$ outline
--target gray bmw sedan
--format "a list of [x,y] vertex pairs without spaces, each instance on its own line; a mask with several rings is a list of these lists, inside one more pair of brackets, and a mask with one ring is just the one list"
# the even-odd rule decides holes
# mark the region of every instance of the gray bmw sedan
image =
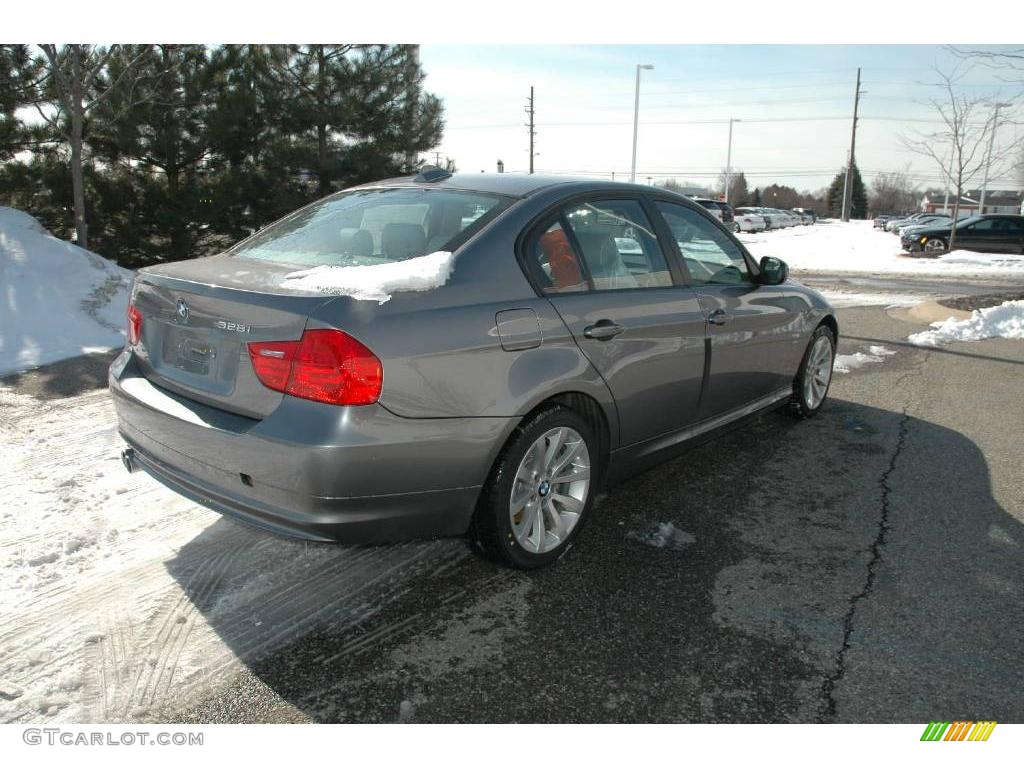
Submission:
[[566,551],[590,514],[598,488],[674,455],[686,443],[764,409],[785,406],[800,418],[821,408],[830,384],[838,329],[833,310],[819,294],[788,279],[786,263],[772,257],[755,262],[738,240],[703,208],[669,191],[639,185],[527,175],[454,175],[430,169],[417,176],[364,185],[324,198],[286,217],[218,256],[141,269],[135,277],[128,314],[128,345],[110,368],[109,382],[126,446],[122,460],[201,504],[273,531],[321,540],[377,542],[468,533],[480,550],[514,566],[531,569],[553,561]]

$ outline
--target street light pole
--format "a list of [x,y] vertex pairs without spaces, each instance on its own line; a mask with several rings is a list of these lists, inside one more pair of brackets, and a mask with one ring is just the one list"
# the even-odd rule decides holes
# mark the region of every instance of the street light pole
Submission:
[[635,183],[638,127],[639,96],[640,90],[641,69],[652,70],[654,65],[644,65],[638,64],[636,67],[636,77],[635,92],[633,138],[632,151],[632,158],[630,178],[630,183]]
[[729,195],[731,183],[732,170],[731,161],[731,150],[733,130],[733,123],[742,121],[739,119],[729,118],[728,142],[726,171],[724,201],[729,204]]
[[995,136],[998,125],[999,112],[1001,108],[1013,106],[1012,104],[1000,102],[994,105],[994,113],[991,132],[986,161],[984,179],[979,202],[978,213],[983,215],[988,182],[989,180],[991,160]]

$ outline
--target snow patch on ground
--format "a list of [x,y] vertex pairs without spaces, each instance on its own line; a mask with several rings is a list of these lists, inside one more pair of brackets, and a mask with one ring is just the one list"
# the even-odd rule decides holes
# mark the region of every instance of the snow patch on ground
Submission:
[[836,356],[833,369],[835,373],[848,373],[867,364],[883,362],[885,358],[897,353],[881,345],[871,345],[866,352],[857,352],[850,354]]
[[205,696],[248,664],[316,630],[345,641],[337,653],[356,652],[370,641],[353,628],[407,592],[471,554],[459,540],[442,540],[373,548],[324,545],[282,538],[230,521],[170,491],[145,473],[127,474],[119,460],[121,442],[110,396],[104,389],[54,401],[40,401],[0,384],[0,489],[0,723],[116,722],[163,718]]
[[937,347],[947,343],[958,341],[973,341],[990,338],[1024,339],[1024,300],[1007,301],[1000,305],[973,311],[971,317],[961,320],[951,317],[946,320],[932,323],[932,329],[910,335],[907,340],[916,345]]
[[454,263],[453,253],[445,251],[438,251],[430,254],[392,263],[360,266],[322,266],[286,274],[283,283],[284,287],[333,295],[343,295],[362,300],[374,300],[381,304],[389,300],[393,292],[430,290],[444,285],[450,276]]
[[54,237],[34,218],[19,210],[0,206],[0,376],[90,352],[118,347],[124,344],[124,325],[132,273],[96,254]]
[[627,533],[627,537],[657,548],[666,548],[681,550],[697,540],[692,534],[676,528],[671,522],[662,522],[653,531],[639,532],[631,530]]
[[825,273],[893,274],[991,277],[1011,275],[1024,275],[1024,256],[957,251],[934,258],[913,258],[902,255],[899,239],[890,233],[875,229],[870,221],[830,222],[753,234],[737,235],[756,259],[769,255],[783,259],[794,270]]
[[838,308],[875,306],[896,307],[912,307],[925,301],[925,297],[918,295],[890,293],[862,293],[824,290],[820,292],[829,302],[833,307]]

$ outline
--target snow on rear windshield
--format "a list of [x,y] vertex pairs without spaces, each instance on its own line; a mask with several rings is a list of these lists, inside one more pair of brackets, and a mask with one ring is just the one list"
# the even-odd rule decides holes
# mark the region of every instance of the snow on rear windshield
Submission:
[[439,251],[451,251],[453,243],[466,237],[508,205],[505,198],[480,193],[432,189],[390,189],[354,191],[313,204],[274,224],[230,252],[234,256],[304,266],[365,266],[403,261]]

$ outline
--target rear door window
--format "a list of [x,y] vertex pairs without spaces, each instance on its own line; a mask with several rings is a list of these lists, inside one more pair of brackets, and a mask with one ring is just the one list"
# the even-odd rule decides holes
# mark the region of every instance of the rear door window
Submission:
[[584,272],[574,249],[559,219],[542,230],[530,240],[526,255],[528,265],[543,293],[567,293],[585,291],[589,288]]
[[564,209],[564,216],[578,245],[595,290],[666,287],[673,284],[667,263],[651,224],[640,202],[636,200],[594,200],[573,205]]

